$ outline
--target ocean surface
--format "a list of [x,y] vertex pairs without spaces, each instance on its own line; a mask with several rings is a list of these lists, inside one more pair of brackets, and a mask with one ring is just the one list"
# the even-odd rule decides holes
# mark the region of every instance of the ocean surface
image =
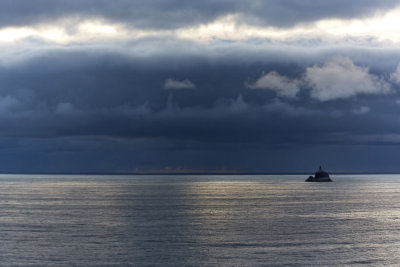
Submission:
[[0,175],[0,265],[43,266],[213,266],[302,266],[362,265],[367,266],[400,265],[400,175],[332,175],[333,183],[305,183],[306,175],[142,175]]

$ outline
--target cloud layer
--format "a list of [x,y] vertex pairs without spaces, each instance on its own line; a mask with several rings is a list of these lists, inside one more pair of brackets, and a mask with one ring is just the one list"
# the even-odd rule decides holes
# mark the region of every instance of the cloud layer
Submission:
[[[172,170],[216,171],[221,170],[252,172],[308,171],[321,163],[339,171],[399,171],[396,148],[399,144],[400,123],[399,119],[400,55],[397,41],[398,29],[386,26],[395,24],[399,1],[269,1],[205,1],[193,2],[169,0],[131,1],[124,0],[38,1],[3,0],[0,6],[0,169],[7,172],[146,172]],[[378,34],[383,27],[387,30],[383,36]]]
[[283,1],[279,0],[261,1],[210,0],[193,3],[184,1],[170,0],[136,0],[132,1],[124,0],[116,0],[111,3],[104,0],[72,0],[68,1],[56,0],[43,0],[32,2],[21,0],[3,0],[0,4],[0,25],[6,26],[39,23],[47,23],[56,19],[69,17],[102,18],[132,25],[138,28],[174,28],[197,24],[203,24],[220,17],[232,14],[240,15],[242,21],[248,23],[284,27],[292,26],[299,23],[305,23],[325,18],[351,18],[367,16],[393,8],[400,3],[396,0],[377,1],[369,0],[360,0],[348,1],[340,0],[333,2],[320,0],[316,1],[307,1],[297,0]]

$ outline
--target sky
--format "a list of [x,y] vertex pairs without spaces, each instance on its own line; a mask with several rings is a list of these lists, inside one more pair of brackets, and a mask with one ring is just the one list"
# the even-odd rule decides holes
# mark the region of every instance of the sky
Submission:
[[400,0],[355,0],[351,1],[299,0],[215,0],[193,1],[171,0],[34,0],[0,0],[0,172],[33,173],[165,173],[205,172],[226,173],[306,173],[313,172],[321,165],[330,172],[400,172]]

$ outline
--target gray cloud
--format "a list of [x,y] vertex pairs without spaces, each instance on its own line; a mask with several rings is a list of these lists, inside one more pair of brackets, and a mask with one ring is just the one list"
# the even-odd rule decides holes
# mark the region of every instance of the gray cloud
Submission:
[[394,73],[393,71],[390,75],[390,81],[392,81],[392,82],[400,85],[400,64],[399,64],[396,69]]
[[333,2],[321,0],[314,1],[292,0],[249,1],[241,0],[210,0],[195,2],[172,0],[137,0],[133,1],[123,0],[116,0],[112,2],[103,0],[72,0],[68,1],[56,0],[40,0],[36,1],[14,0],[2,0],[0,4],[0,25],[4,26],[17,25],[25,25],[35,23],[48,23],[61,18],[72,17],[77,19],[88,18],[102,18],[119,22],[139,28],[177,28],[197,24],[207,23],[219,17],[231,14],[239,14],[240,20],[247,23],[287,27],[300,23],[311,22],[323,18],[347,18],[362,17],[393,8],[400,3],[396,0],[377,1],[371,0],[360,0],[348,1],[340,0]]
[[344,57],[335,57],[329,59],[323,64],[306,67],[304,74],[297,79],[283,76],[274,71],[272,71],[262,76],[254,83],[245,82],[245,86],[250,89],[263,89],[275,91],[278,96],[293,98],[299,94],[301,87],[310,89],[310,97],[323,102],[332,100],[349,98],[361,94],[384,94],[393,93],[389,80],[396,83],[397,75],[397,71],[390,74],[390,78],[388,79],[370,73],[368,68],[354,64],[350,58]]
[[279,75],[276,71],[272,71],[260,77],[256,82],[252,83],[245,83],[246,87],[253,89],[263,89],[272,90],[276,92],[279,96],[288,97],[292,98],[296,96],[300,90],[299,83],[300,85],[300,81],[296,80],[290,80],[289,78]]
[[167,89],[178,89],[176,90],[185,89],[192,89],[196,87],[191,81],[186,79],[181,81],[170,78],[169,78],[165,81],[164,86],[164,88]]
[[371,109],[367,106],[362,106],[353,110],[353,113],[358,115],[362,115],[367,113],[370,112]]
[[315,65],[306,69],[305,78],[307,82],[311,85],[311,96],[321,101],[326,101],[341,98],[346,98],[354,96],[358,94],[386,94],[391,91],[390,84],[377,76],[369,73],[368,68],[357,66],[348,58],[338,57],[327,62],[322,66]]

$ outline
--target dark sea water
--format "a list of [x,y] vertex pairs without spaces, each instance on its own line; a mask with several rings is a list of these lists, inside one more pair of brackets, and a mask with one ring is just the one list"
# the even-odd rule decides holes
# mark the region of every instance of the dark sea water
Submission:
[[0,265],[45,266],[96,266],[100,265],[135,266],[272,266],[371,265],[375,266],[400,265],[400,175],[333,175],[334,183],[304,183],[306,176],[258,175],[237,175],[215,176],[208,175],[174,176],[148,176],[0,175]]

